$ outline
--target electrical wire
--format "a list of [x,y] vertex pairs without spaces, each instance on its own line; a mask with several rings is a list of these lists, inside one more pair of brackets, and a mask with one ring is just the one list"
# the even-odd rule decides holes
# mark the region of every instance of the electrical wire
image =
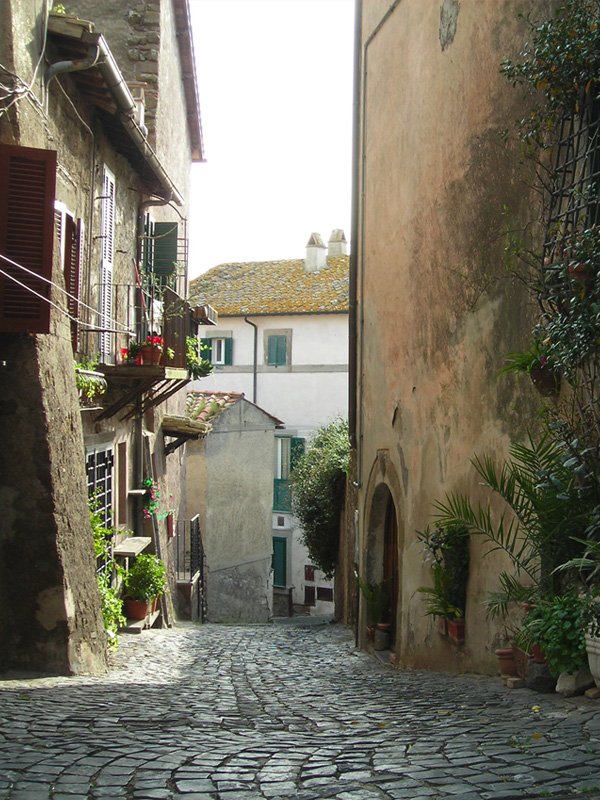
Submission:
[[[119,333],[123,332],[134,335],[136,331],[133,331],[127,326],[114,319],[108,319],[109,324],[116,326],[120,326],[120,329],[110,330],[90,325],[82,320],[69,314],[68,312],[43,295],[37,292],[26,284],[20,281],[14,276],[4,270],[0,269],[0,273],[39,298],[47,302],[70,319],[88,330],[95,331],[101,331]],[[76,297],[54,282],[23,266],[12,260],[0,253],[0,258],[12,265],[55,288],[82,307],[88,310],[97,316],[103,318],[103,313],[88,305]]]

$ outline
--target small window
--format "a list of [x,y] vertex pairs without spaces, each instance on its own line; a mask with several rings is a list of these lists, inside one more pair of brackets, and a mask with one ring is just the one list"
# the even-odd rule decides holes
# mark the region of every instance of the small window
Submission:
[[212,364],[219,366],[229,366],[233,364],[233,360],[232,356],[233,350],[233,339],[229,336],[224,337],[204,338],[200,340],[201,344],[201,354],[203,358],[210,360]]
[[287,335],[268,335],[267,352],[267,364],[270,366],[285,366],[287,363]]
[[328,587],[317,587],[317,600],[329,602],[333,602],[333,589]]
[[315,586],[304,586],[304,605],[309,606],[315,606]]
[[225,340],[222,338],[212,339],[212,363],[216,365],[225,365]]
[[314,582],[315,578],[315,567],[312,565],[305,565],[304,569],[305,575],[305,580],[310,582]]

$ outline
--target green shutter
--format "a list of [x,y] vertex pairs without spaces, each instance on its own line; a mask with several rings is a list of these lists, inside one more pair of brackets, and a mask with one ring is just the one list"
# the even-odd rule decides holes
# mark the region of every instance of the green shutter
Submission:
[[305,439],[298,437],[292,437],[290,445],[290,471],[293,471],[299,460],[304,454],[305,450]]
[[200,338],[200,358],[211,361],[212,349],[212,340],[209,338]]
[[274,478],[273,511],[291,512],[291,488],[289,480]]
[[287,361],[286,357],[287,353],[287,337],[284,335],[270,335],[268,338],[267,364],[273,366],[282,366],[286,365]]
[[232,360],[232,347],[233,341],[231,337],[224,338],[224,365],[232,365],[233,361]]
[[177,227],[177,223],[171,222],[154,222],[153,257],[153,273],[159,275],[171,275],[175,271],[177,258],[178,231]]
[[274,574],[273,577],[273,582],[275,586],[286,586],[287,570],[287,542],[285,538],[281,537],[273,537],[273,543],[272,566]]

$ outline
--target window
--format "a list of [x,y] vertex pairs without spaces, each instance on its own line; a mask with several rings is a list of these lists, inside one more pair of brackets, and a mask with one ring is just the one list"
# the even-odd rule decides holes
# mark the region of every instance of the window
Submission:
[[114,359],[113,334],[109,331],[114,327],[112,319],[113,295],[114,226],[115,198],[115,179],[113,173],[104,165],[101,213],[101,274],[100,297],[100,326],[103,330],[100,334],[99,349],[103,363],[111,363]]
[[90,497],[95,497],[96,507],[102,514],[104,524],[108,527],[113,527],[113,472],[114,460],[112,447],[103,446],[98,448],[90,448],[86,450],[86,469],[88,493]]
[[233,361],[232,357],[233,343],[231,336],[223,337],[216,337],[201,339],[201,353],[202,357],[210,360],[212,364],[220,366],[227,366],[232,365]]
[[273,581],[274,585],[282,587],[287,585],[287,541],[285,537],[273,537],[273,552],[272,557]]
[[334,602],[333,592],[333,588],[327,587],[317,587],[317,599],[326,602]]
[[69,294],[67,301],[68,312],[71,317],[71,333],[73,352],[78,350],[78,327],[77,318],[79,310],[79,298],[81,278],[82,250],[84,227],[81,219],[76,219],[63,203],[55,202],[55,222],[60,249],[60,261],[64,276],[66,290]]
[[287,335],[268,335],[267,344],[267,364],[270,366],[285,366],[287,363]]
[[46,281],[52,280],[53,245],[54,241],[53,210],[55,195],[56,169],[56,152],[47,150],[0,144],[0,254],[11,260],[0,259],[0,268],[5,274],[0,273],[0,332],[15,332],[48,333],[50,329],[50,305],[46,300],[50,295],[50,285]]
[[292,511],[291,496],[290,475],[298,459],[304,452],[304,439],[296,437],[276,437],[275,442],[275,467],[273,511]]

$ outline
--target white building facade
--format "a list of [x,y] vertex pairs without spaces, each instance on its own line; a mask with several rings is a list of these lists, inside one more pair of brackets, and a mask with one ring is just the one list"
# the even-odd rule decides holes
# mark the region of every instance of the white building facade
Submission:
[[287,609],[318,615],[333,613],[333,584],[314,568],[302,543],[301,531],[291,511],[289,477],[294,461],[314,432],[337,416],[347,417],[348,391],[348,259],[343,232],[333,231],[327,251],[318,234],[311,234],[305,259],[220,265],[193,281],[189,290],[194,303],[210,302],[219,313],[219,323],[205,334],[206,354],[214,364],[214,374],[201,382],[204,390],[239,392],[284,422],[285,429],[276,432],[272,527],[274,600],[275,614],[284,615]]

